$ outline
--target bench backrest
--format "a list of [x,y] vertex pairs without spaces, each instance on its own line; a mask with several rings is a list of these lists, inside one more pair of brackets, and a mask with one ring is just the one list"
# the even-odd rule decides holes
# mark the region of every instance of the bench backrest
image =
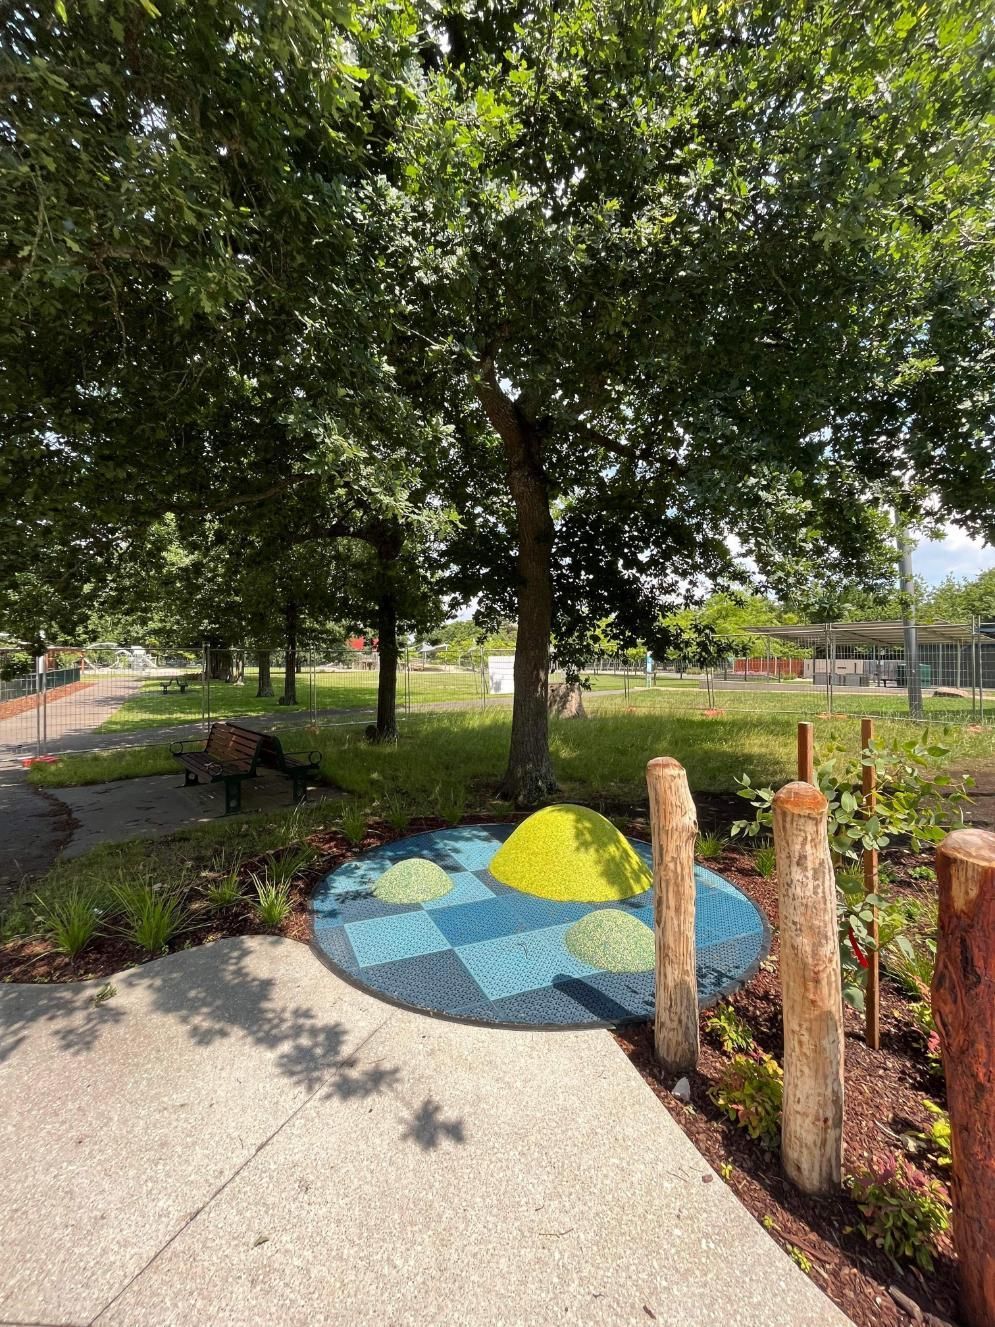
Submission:
[[280,769],[285,768],[284,753],[279,739],[271,734],[265,734],[262,739],[259,754],[259,760],[265,766]]
[[264,735],[253,730],[226,723],[214,723],[211,727],[204,753],[222,763],[231,763],[247,766],[250,770],[254,770]]

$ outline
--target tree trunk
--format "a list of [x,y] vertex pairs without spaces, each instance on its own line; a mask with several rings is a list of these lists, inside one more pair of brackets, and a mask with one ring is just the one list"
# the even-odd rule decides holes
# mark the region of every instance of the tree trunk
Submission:
[[537,429],[499,388],[494,367],[488,360],[477,386],[479,399],[504,446],[509,489],[515,505],[517,522],[518,626],[514,668],[514,691],[511,738],[508,765],[499,793],[523,808],[534,805],[557,788],[549,751],[547,699],[553,600],[551,566],[554,526],[550,510],[549,489],[541,458],[541,442]]
[[936,857],[939,897],[939,931],[931,1003],[942,1050],[952,1137],[951,1184],[954,1216],[953,1235],[958,1256],[963,1314],[970,1327],[990,1327],[995,1320],[995,1051],[995,1001],[991,998],[995,979],[995,834],[977,828],[953,831],[938,848]]
[[274,693],[271,678],[271,655],[269,651],[260,651],[257,656],[258,670],[258,682],[256,696],[261,698],[266,697],[273,697]]
[[285,606],[285,658],[283,694],[279,701],[279,705],[294,705],[298,704],[296,690],[297,658],[298,608],[296,602],[288,602]]
[[229,683],[233,681],[234,671],[234,663],[232,651],[227,648],[211,648],[209,652],[210,660],[210,676],[211,680],[223,681]]
[[399,656],[397,636],[397,600],[395,590],[388,585],[379,597],[377,622],[379,641],[379,668],[376,723],[374,740],[378,742],[395,742],[398,738],[396,715],[397,669]]

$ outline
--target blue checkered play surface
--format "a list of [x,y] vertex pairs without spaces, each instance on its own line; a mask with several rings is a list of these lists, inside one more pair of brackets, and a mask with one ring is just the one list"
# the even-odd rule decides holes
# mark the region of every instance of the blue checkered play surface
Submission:
[[[331,966],[353,982],[392,1001],[425,1012],[461,1020],[531,1027],[615,1025],[652,1016],[654,997],[654,972],[610,973],[595,969],[571,956],[563,940],[571,925],[590,911],[607,908],[626,910],[653,927],[652,890],[618,903],[565,903],[524,894],[497,881],[487,869],[494,853],[515,828],[512,824],[452,827],[411,836],[372,851],[332,872],[318,887],[313,898],[315,946]],[[699,1000],[704,1006],[735,989],[755,971],[769,948],[769,931],[756,906],[729,882],[706,868],[696,866],[696,933]],[[384,904],[372,893],[375,882],[391,866],[414,856],[436,862],[454,881],[451,892],[423,904]],[[635,851],[651,865],[651,845],[630,839]]]

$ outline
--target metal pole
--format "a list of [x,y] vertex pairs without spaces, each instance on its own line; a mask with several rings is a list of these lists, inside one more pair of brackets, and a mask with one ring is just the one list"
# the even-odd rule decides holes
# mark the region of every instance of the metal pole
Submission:
[[36,756],[40,758],[42,754],[41,715],[41,707],[39,701],[41,686],[41,675],[42,659],[36,655],[35,662],[35,688],[36,738]]
[[41,693],[42,727],[42,754],[47,754],[47,651],[42,657]]
[[903,620],[909,715],[914,720],[924,719],[921,680],[919,669],[918,643],[915,617],[914,584],[912,562],[912,545],[906,529],[900,523],[897,528],[902,616]]

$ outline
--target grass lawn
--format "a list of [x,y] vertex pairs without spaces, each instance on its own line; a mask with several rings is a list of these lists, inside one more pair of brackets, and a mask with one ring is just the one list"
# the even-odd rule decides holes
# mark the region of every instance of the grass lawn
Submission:
[[[336,822],[345,813],[384,818],[510,809],[492,798],[506,759],[510,727],[510,709],[496,707],[418,715],[404,720],[397,747],[374,747],[365,742],[361,724],[328,727],[306,740],[323,752],[322,774],[350,794],[345,802],[215,821],[160,839],[108,845],[62,865],[9,900],[0,919],[0,934],[21,934],[36,923],[38,894],[54,899],[77,884],[99,895],[140,869],[164,881],[209,868],[224,853],[245,857],[299,838],[308,828]],[[693,791],[702,794],[731,793],[734,777],[747,771],[757,783],[781,784],[794,776],[796,717],[745,710],[710,718],[679,703],[661,706],[658,692],[629,705],[618,696],[591,696],[589,721],[555,721],[551,729],[551,748],[564,799],[587,803],[608,813],[645,805],[644,765],[653,755],[670,754],[685,764]],[[54,764],[33,766],[28,777],[39,786],[57,787],[176,771],[167,747],[157,746],[64,757]],[[933,727],[930,734],[951,748],[950,763],[965,768],[995,760],[995,732]],[[815,720],[817,752],[831,741],[857,751],[860,726],[854,719]],[[881,722],[879,737],[910,739],[917,729],[907,723]],[[706,824],[705,828],[728,832],[728,824]]]

